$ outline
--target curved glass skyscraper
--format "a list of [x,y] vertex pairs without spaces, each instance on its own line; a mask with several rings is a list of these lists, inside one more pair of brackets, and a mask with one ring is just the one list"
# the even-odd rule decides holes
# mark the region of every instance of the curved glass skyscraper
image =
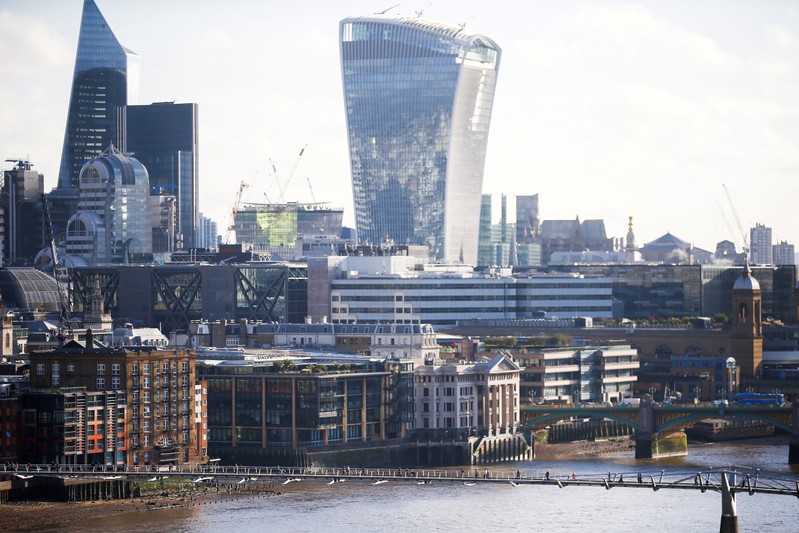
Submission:
[[501,50],[491,39],[465,30],[424,20],[386,15],[346,18],[340,25],[340,37],[343,85],[346,110],[356,223],[360,243],[378,244],[388,238],[399,244],[423,244],[428,246],[431,259],[475,264],[477,257],[478,223],[486,147],[492,106]]
[[93,0],[84,0],[79,39],[58,181],[58,188],[77,188],[81,169],[85,163],[100,153],[111,144],[119,145],[120,133],[117,127],[117,109],[127,104],[138,104],[140,94],[140,60],[138,55],[121,46]]

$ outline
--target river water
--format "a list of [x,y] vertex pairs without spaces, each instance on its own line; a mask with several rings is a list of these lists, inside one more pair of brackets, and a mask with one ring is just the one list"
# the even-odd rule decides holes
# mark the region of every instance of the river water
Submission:
[[[420,486],[415,484],[390,482],[376,486],[370,483],[347,482],[331,486],[306,481],[290,485],[294,489],[279,496],[232,500],[184,508],[132,513],[36,530],[48,531],[124,533],[150,531],[226,533],[231,532],[257,532],[380,531],[421,533],[431,531],[452,532],[523,531],[570,532],[714,532],[719,530],[721,503],[719,493],[690,490],[659,490],[620,488],[570,487],[479,484],[470,487],[459,483],[443,482]],[[492,472],[520,470],[523,474],[541,476],[545,470],[556,476],[622,473],[632,482],[637,472],[659,476],[661,472],[690,474],[697,471],[732,466],[760,468],[761,474],[799,481],[799,472],[787,466],[788,447],[786,439],[770,438],[745,441],[690,446],[688,457],[653,460],[635,460],[632,451],[607,458],[582,458],[526,461],[492,466]],[[794,533],[799,532],[799,499],[792,496],[757,494],[737,494],[737,503],[741,532]]]

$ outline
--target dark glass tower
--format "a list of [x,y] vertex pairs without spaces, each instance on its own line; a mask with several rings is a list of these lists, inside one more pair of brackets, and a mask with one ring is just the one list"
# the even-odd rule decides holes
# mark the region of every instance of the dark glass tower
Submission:
[[489,126],[501,50],[493,41],[484,36],[466,32],[463,27],[443,25],[418,18],[407,18],[387,15],[346,18],[340,25],[342,73],[347,122],[356,224],[360,242],[378,244],[388,237],[398,244],[422,244],[428,246],[431,258],[451,262],[476,263],[482,182]]
[[80,171],[84,164],[113,144],[119,144],[119,133],[116,121],[118,108],[129,103],[137,104],[139,100],[140,66],[139,56],[121,46],[93,0],[84,0],[83,10],[72,87],[58,181],[58,188],[77,188]]
[[128,106],[122,112],[125,134],[122,152],[131,153],[146,167],[149,174],[151,195],[171,195],[177,199],[177,226],[179,234],[178,245],[185,249],[196,247],[197,230],[199,222],[198,199],[198,105],[194,103],[178,104],[167,102],[148,105]]

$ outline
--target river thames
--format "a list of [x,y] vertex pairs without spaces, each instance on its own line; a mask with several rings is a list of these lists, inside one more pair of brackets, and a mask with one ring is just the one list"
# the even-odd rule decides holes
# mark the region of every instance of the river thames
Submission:
[[[252,532],[381,531],[404,532],[448,531],[467,532],[506,531],[589,532],[718,532],[721,508],[720,495],[710,491],[615,488],[572,487],[480,484],[466,486],[461,483],[443,482],[419,486],[413,483],[389,482],[375,486],[367,482],[351,482],[332,485],[304,481],[292,485],[292,490],[278,496],[236,499],[191,507],[124,514],[28,531],[113,532],[169,531],[174,532]],[[523,475],[539,476],[548,471],[555,476],[622,473],[631,481],[637,472],[659,476],[661,472],[690,474],[697,471],[731,466],[759,468],[762,474],[799,481],[799,472],[787,466],[787,443],[786,439],[770,438],[745,442],[690,445],[688,457],[653,460],[635,460],[632,451],[601,458],[549,459],[500,464],[489,467],[494,472],[520,470]],[[793,533],[799,531],[799,499],[791,496],[758,494],[737,494],[740,531],[744,532]]]

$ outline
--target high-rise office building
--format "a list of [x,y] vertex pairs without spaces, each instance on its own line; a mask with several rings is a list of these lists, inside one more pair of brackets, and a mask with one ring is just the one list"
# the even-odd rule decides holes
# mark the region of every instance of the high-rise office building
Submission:
[[532,195],[516,196],[516,239],[518,244],[537,242],[537,240],[540,235],[540,226],[539,211],[538,194]]
[[44,175],[34,170],[32,162],[25,160],[17,160],[14,168],[3,172],[4,178],[0,198],[0,207],[4,215],[4,226],[2,248],[2,264],[14,265],[32,264],[35,255],[45,246],[45,235],[43,221],[42,196],[44,189]]
[[750,231],[750,263],[760,265],[769,265],[773,264],[772,257],[773,248],[772,235],[772,228],[766,226],[762,224],[758,223]]
[[203,248],[207,250],[213,250],[218,247],[219,237],[216,222],[200,213],[199,218],[197,245],[198,248]]
[[199,222],[198,133],[198,105],[194,103],[175,104],[171,101],[146,105],[137,105],[124,107],[120,113],[120,123],[124,124],[124,140],[121,146],[123,152],[133,154],[147,169],[150,181],[150,192],[154,195],[173,195],[177,201],[177,225],[176,248],[188,249],[196,247],[197,231]]
[[80,31],[58,181],[58,188],[65,189],[77,187],[82,166],[112,144],[119,145],[120,133],[117,126],[117,109],[123,105],[139,103],[140,89],[140,57],[120,44],[93,0],[84,0]]
[[66,255],[82,257],[89,265],[113,263],[127,263],[138,260],[152,260],[152,226],[149,214],[150,200],[147,171],[139,161],[111,147],[100,155],[84,165],[79,177],[80,198],[77,213],[70,218],[67,227]]
[[451,262],[461,261],[473,265],[477,261],[480,202],[488,133],[501,50],[490,38],[466,31],[462,26],[449,26],[421,19],[386,15],[370,15],[344,19],[340,25],[340,46],[356,223],[360,242],[377,244],[388,238],[399,244],[422,244],[428,246],[430,258]]
[[795,246],[785,241],[781,241],[773,246],[773,257],[774,265],[780,266],[785,265],[796,265]]

